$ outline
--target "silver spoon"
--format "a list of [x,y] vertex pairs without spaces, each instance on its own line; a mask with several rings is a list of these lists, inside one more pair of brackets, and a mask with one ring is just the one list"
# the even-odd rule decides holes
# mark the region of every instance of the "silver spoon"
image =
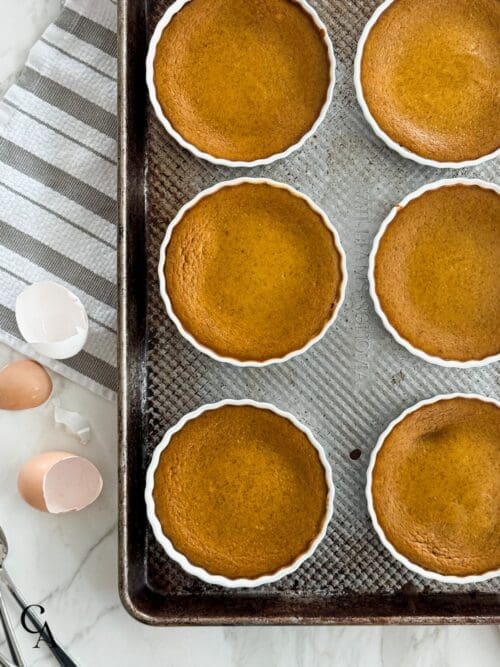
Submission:
[[[8,544],[6,536],[0,526],[0,579],[5,585],[21,609],[45,642],[58,662],[63,667],[78,667],[77,663],[73,660],[59,644],[52,635],[45,630],[45,626],[31,610],[28,604],[13,582],[4,565],[8,552]],[[23,667],[24,663],[22,661],[17,664]],[[22,659],[19,654],[19,658]]]

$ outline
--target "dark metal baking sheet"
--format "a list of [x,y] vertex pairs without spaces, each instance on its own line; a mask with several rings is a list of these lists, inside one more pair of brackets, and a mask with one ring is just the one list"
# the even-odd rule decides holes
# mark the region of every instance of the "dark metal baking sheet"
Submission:
[[[120,363],[121,390],[119,401],[119,535],[120,593],[126,609],[139,620],[156,625],[185,624],[490,623],[500,621],[500,596],[497,580],[461,587],[431,582],[407,571],[381,546],[370,524],[363,495],[368,457],[382,429],[407,406],[434,394],[462,390],[498,396],[500,382],[498,366],[466,370],[442,368],[424,363],[396,344],[378,321],[369,298],[366,274],[369,250],[376,231],[393,204],[421,185],[453,173],[412,164],[389,150],[371,132],[356,103],[352,77],[354,52],[362,27],[378,3],[374,0],[314,0],[313,4],[329,28],[337,58],[337,80],[332,106],[323,125],[301,151],[273,165],[248,171],[217,167],[194,158],[166,135],[147,100],[144,64],[148,38],[169,0],[119,0],[120,87],[120,219],[119,242]],[[307,193],[328,213],[339,232],[347,255],[349,282],[346,301],[337,321],[321,342],[297,360],[263,369],[239,369],[220,364],[196,352],[177,332],[167,317],[159,295],[156,273],[159,246],[167,224],[179,207],[204,187],[242,173],[285,181]],[[164,431],[184,414],[201,404],[226,397],[246,397],[269,401],[292,412],[312,429],[330,457],[337,491],[334,515],[327,536],[313,557],[294,574],[273,585],[251,590],[226,590],[209,586],[187,575],[161,551],[148,528],[143,497],[146,466]],[[494,180],[497,174],[494,162],[456,173]],[[358,459],[349,456],[356,449],[362,453]]]

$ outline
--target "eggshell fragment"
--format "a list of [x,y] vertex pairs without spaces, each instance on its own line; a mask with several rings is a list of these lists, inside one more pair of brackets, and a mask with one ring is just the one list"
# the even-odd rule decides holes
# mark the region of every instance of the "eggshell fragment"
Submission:
[[65,426],[68,431],[77,436],[82,444],[87,444],[90,440],[90,424],[80,413],[62,408],[57,404],[54,409],[54,418],[56,423]]
[[65,451],[49,451],[36,456],[26,461],[19,473],[18,480],[18,490],[23,499],[30,505],[36,509],[55,514],[81,510],[95,501],[101,492],[103,484],[102,477],[94,464],[87,459]]
[[52,392],[52,381],[48,373],[41,365],[34,361],[26,359],[10,363],[0,370],[0,409],[7,410],[23,410],[38,407],[48,400]]
[[89,327],[87,314],[84,307],[79,298],[63,286],[53,282],[47,281],[33,284],[25,289],[17,298],[15,310],[18,327],[25,340],[29,343],[41,354],[54,359],[64,359],[75,355],[82,349],[86,341]]

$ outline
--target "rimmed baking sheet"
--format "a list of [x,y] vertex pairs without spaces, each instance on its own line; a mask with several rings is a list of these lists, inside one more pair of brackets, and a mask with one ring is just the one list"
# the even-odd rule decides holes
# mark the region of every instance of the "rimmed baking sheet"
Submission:
[[[392,339],[376,316],[368,292],[367,272],[369,251],[377,229],[393,205],[422,184],[455,174],[494,180],[499,174],[495,162],[457,172],[436,170],[407,161],[381,143],[367,125],[356,102],[352,74],[356,44],[365,22],[379,3],[372,0],[316,0],[312,3],[329,29],[337,59],[337,81],[332,106],[323,125],[302,150],[271,166],[249,170],[231,170],[198,160],[171,140],[155,117],[146,95],[144,65],[148,36],[170,2],[163,0],[120,0],[120,113],[121,119],[120,268],[120,590],[125,607],[138,619],[153,624],[465,623],[496,622],[500,620],[499,580],[463,587],[433,583],[407,571],[381,546],[369,521],[364,494],[367,461],[379,434],[403,409],[434,394],[461,391],[500,396],[499,365],[466,370],[437,367],[412,356]],[[334,516],[327,535],[314,556],[294,574],[273,585],[249,591],[221,589],[209,586],[187,575],[165,555],[148,528],[143,497],[146,465],[166,429],[191,409],[227,397],[269,401],[294,414],[312,430],[329,455],[337,491]],[[206,186],[240,175],[264,176],[288,183],[309,195],[325,210],[338,230],[347,255],[349,281],[344,309],[323,340],[302,356],[284,364],[261,369],[231,368],[196,352],[178,333],[166,315],[157,284],[158,250],[168,222],[185,202]]]

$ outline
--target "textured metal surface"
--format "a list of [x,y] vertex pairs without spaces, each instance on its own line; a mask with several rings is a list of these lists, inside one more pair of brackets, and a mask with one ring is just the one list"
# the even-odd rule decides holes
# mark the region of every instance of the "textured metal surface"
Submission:
[[[328,27],[337,57],[337,80],[331,108],[323,125],[301,151],[271,166],[249,170],[232,170],[199,161],[169,139],[146,100],[142,82],[123,65],[121,72],[122,153],[121,326],[121,576],[122,596],[131,613],[148,622],[444,622],[493,620],[499,611],[498,580],[461,588],[430,582],[405,570],[379,543],[369,521],[364,495],[366,469],[371,449],[386,424],[412,403],[442,392],[471,391],[499,397],[499,366],[465,370],[436,367],[411,356],[382,328],[369,299],[367,277],[368,257],[373,237],[390,208],[416,187],[453,173],[415,165],[389,150],[371,133],[356,102],[352,79],[354,54],[360,32],[378,1],[316,0],[313,4]],[[316,552],[296,573],[273,585],[250,591],[230,591],[208,586],[186,574],[165,555],[147,528],[141,504],[145,466],[165,431],[184,414],[202,404],[228,397],[269,401],[291,412],[310,427],[330,458],[337,492],[333,518],[326,537]],[[324,339],[304,355],[292,361],[262,369],[237,369],[214,361],[192,349],[167,318],[159,293],[156,274],[159,247],[167,225],[181,206],[206,186],[241,174],[268,177],[289,183],[310,196],[324,209],[339,232],[347,257],[349,280],[345,302],[337,320]],[[122,36],[138,40],[142,11],[122,1]],[[147,2],[147,36],[169,3],[160,0]],[[454,173],[494,180],[497,167],[491,163]],[[145,135],[138,128],[137,105],[146,110]],[[122,59],[132,61],[124,38]],[[134,42],[134,58],[145,47]],[[349,455],[355,450],[362,452],[358,459]]]

